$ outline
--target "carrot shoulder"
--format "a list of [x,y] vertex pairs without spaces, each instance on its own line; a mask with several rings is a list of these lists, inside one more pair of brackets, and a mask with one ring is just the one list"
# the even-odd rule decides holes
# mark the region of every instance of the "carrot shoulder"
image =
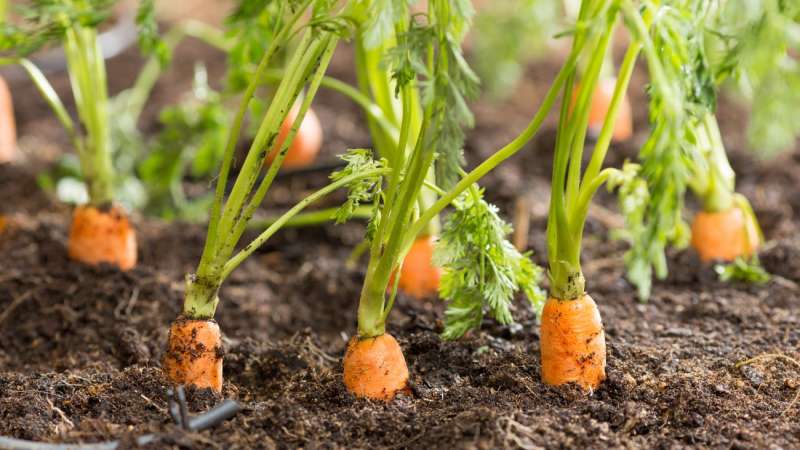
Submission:
[[692,245],[703,261],[719,260],[724,261],[732,261],[739,257],[748,257],[754,254],[760,244],[760,237],[756,224],[745,215],[740,208],[734,206],[727,210],[719,212],[698,212],[692,224]]
[[71,259],[91,265],[106,263],[117,265],[121,270],[128,270],[135,266],[137,258],[136,236],[133,228],[124,212],[119,207],[112,207],[107,210],[103,210],[90,206],[80,206],[75,209],[68,242],[68,253]]
[[10,162],[14,159],[16,152],[16,127],[11,94],[8,85],[4,79],[0,76],[0,163],[5,163]]
[[223,379],[222,368],[223,360],[220,329],[217,323],[213,320],[177,318],[172,324],[169,331],[168,348],[163,361],[163,365],[166,375],[171,382],[183,385],[192,385],[199,388],[210,388],[217,392],[221,392]]
[[[434,296],[438,291],[442,272],[440,268],[434,265],[432,261],[435,242],[434,236],[424,236],[415,240],[405,258],[402,266],[400,270],[400,278],[398,281],[398,287],[406,293],[418,299]],[[390,286],[393,284],[390,280]]]
[[587,391],[594,391],[605,378],[606,354],[605,336],[598,308],[592,298],[585,294],[576,300],[560,300],[550,297],[544,307],[541,319],[541,349],[542,379],[547,384],[556,386],[572,382],[577,384]]
[[[315,160],[320,150],[322,143],[322,128],[318,118],[312,109],[308,109],[283,161],[282,168],[302,168],[311,165]],[[271,163],[277,155],[280,149],[289,135],[298,113],[298,109],[296,106],[290,109],[289,113],[281,126],[280,131],[273,148],[267,157],[266,163]]]
[[391,335],[385,333],[381,336],[366,338],[353,337],[349,342],[343,363],[344,381],[348,391],[359,397],[388,401],[393,399],[397,393],[407,389],[409,374],[406,362],[399,344]]

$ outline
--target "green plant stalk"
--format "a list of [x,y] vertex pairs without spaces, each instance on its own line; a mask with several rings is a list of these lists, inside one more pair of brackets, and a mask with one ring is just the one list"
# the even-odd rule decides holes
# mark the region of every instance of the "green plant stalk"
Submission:
[[[229,241],[235,223],[247,197],[250,193],[260,171],[264,158],[276,139],[280,125],[290,107],[289,94],[299,92],[299,76],[297,72],[306,68],[298,66],[304,52],[298,51],[294,55],[290,76],[282,82],[261,124],[232,190],[224,206],[222,213],[214,221],[213,212],[218,209],[216,201],[212,207],[212,214],[205,248],[197,270],[197,276],[202,279],[213,278],[216,285],[220,283],[219,274],[225,259],[224,253],[226,245],[232,251]],[[226,182],[233,155],[228,158],[227,152],[235,147],[241,127],[241,118],[247,110],[247,105],[255,90],[260,74],[259,69],[243,97],[239,110],[230,136],[217,187],[217,194],[224,194],[225,187],[221,183]],[[304,35],[303,51],[310,43],[310,33]],[[265,57],[274,52],[268,50],[259,67],[269,61]]]
[[[589,110],[576,106],[574,111],[583,113],[576,121],[574,117],[565,118],[562,114],[560,130],[573,128],[572,132],[566,134],[575,136],[571,155],[565,156],[565,148],[557,148],[556,163],[554,168],[551,203],[551,217],[548,223],[548,241],[551,282],[551,296],[563,300],[577,299],[585,293],[585,281],[580,264],[581,245],[584,227],[591,199],[599,188],[615,170],[611,169],[600,170],[608,150],[617,116],[635,66],[635,62],[642,47],[638,37],[634,37],[626,53],[599,139],[593,151],[592,157],[581,182],[580,162],[582,157],[582,151],[576,151],[574,145],[583,145]],[[604,50],[593,52],[587,75],[593,89],[596,84],[607,47],[602,38],[598,47]],[[562,196],[564,181],[568,187],[566,199]],[[568,162],[570,166],[566,180],[562,177]],[[579,96],[578,103],[591,100]],[[565,91],[565,98],[569,98],[570,92]],[[576,132],[575,127],[580,127]]]
[[[387,122],[396,126],[397,122],[390,96],[381,95],[383,91],[378,84],[388,86],[388,82],[385,78],[385,74],[380,73],[377,69],[379,62],[379,55],[375,50],[369,51],[364,46],[363,39],[359,33],[355,41],[355,61],[358,86],[361,94],[367,98],[371,98],[373,103],[381,110],[383,115],[387,118]],[[367,123],[375,150],[383,157],[387,159],[392,166],[398,166],[398,151],[392,141],[371,117],[367,117]],[[377,90],[380,94],[381,101],[373,90]],[[387,114],[387,109],[391,111],[391,114]]]
[[[334,207],[298,214],[284,223],[282,228],[293,227],[300,227],[317,226],[334,221],[340,208]],[[260,219],[254,219],[249,222],[247,228],[250,229],[263,229],[270,226],[280,219],[281,216],[273,216]],[[369,205],[361,205],[356,208],[351,217],[358,219],[370,219],[375,206]]]
[[[364,338],[379,336],[385,333],[385,319],[386,315],[385,292],[391,275],[398,265],[401,252],[405,247],[404,238],[407,234],[407,223],[414,209],[419,192],[423,185],[426,174],[434,159],[433,149],[424,149],[426,128],[424,120],[422,131],[415,150],[409,163],[409,170],[399,189],[397,201],[387,215],[385,207],[381,222],[386,221],[388,236],[383,252],[371,251],[366,277],[359,302],[358,317],[358,327],[359,337]],[[382,239],[382,236],[376,235],[374,239]],[[384,227],[382,222],[379,229]]]
[[[247,223],[261,204],[268,190],[275,178],[285,158],[301,124],[321,83],[321,79],[331,59],[338,42],[338,38],[329,38],[325,41],[322,41],[318,55],[316,73],[308,92],[304,96],[296,118],[289,132],[280,149],[270,165],[261,183],[248,204],[238,218],[229,242],[231,251],[245,231]],[[300,88],[297,92],[297,96],[301,96],[302,84],[305,84],[308,73],[302,78]],[[307,60],[310,64],[313,59]],[[264,159],[260,162],[263,166]]]
[[263,232],[234,256],[223,266],[222,277],[224,279],[237,267],[258,248],[262,245],[279,230],[285,226],[288,226],[293,218],[297,216],[304,209],[327,195],[357,180],[376,176],[388,174],[391,169],[376,169],[349,176],[336,181],[322,188],[299,202],[292,208],[270,224],[267,229]]
[[34,84],[63,127],[65,128],[74,147],[80,155],[83,151],[83,142],[75,127],[74,123],[55,90],[44,75],[35,64],[24,58],[0,58],[0,66],[4,65],[17,64],[21,66],[28,74]]
[[[596,41],[581,84],[581,89],[571,113],[565,113],[563,109],[559,125],[559,133],[567,137],[557,145],[552,179],[550,215],[555,218],[548,221],[548,254],[551,282],[551,296],[563,300],[577,299],[585,293],[585,282],[580,265],[581,234],[577,232],[582,229],[578,198],[581,190],[581,164],[587,128],[591,96],[596,87],[608,47],[610,35],[613,28],[613,21],[609,20],[605,32]],[[612,102],[620,100],[625,91],[617,86]],[[564,91],[564,99],[571,99],[573,86],[568,86]],[[604,125],[616,119],[609,110]],[[594,150],[604,152],[603,148]]]
[[[430,220],[441,212],[463,192],[500,164],[518,152],[536,135],[545,119],[557,100],[559,92],[575,68],[577,58],[583,46],[578,44],[573,50],[562,67],[545,96],[539,109],[526,127],[518,136],[505,146],[498,150],[492,155],[462,178],[457,184],[443,195],[429,208],[421,213],[420,217],[416,220],[410,228],[409,236],[413,237],[419,234]],[[410,240],[406,244],[410,246]]]
[[295,24],[297,23],[313,0],[305,0],[298,8],[295,13],[275,36],[255,71],[253,79],[242,96],[239,108],[231,125],[231,129],[220,168],[210,215],[208,231],[198,271],[208,272],[217,252],[217,242],[218,230],[226,187],[236,147],[250,100],[253,96],[258,86],[258,81],[267,69],[271,60],[287,41]]
[[[716,118],[712,113],[707,113],[697,130],[709,144],[708,152],[703,152],[708,170],[705,191],[695,192],[700,198],[703,205],[703,210],[707,212],[719,212],[726,211],[734,206],[735,182],[735,174],[729,163]],[[703,174],[698,174],[701,178]]]
[[81,166],[89,196],[89,205],[96,207],[106,207],[113,201],[113,186],[114,172],[111,160],[110,131],[108,121],[108,101],[105,65],[97,37],[96,30],[78,25],[74,25],[66,31],[64,47],[72,90],[80,118],[86,131],[85,144],[79,155]]
[[310,63],[317,56],[320,49],[321,41],[312,38],[311,33],[307,32],[289,65],[292,69],[290,75],[279,87],[257,132],[225,204],[220,221],[220,229],[224,232],[218,249],[217,258],[228,258],[225,254],[234,246],[237,239],[233,231],[236,223],[241,215],[248,196],[252,193],[253,188],[262,169],[266,156],[272,149],[278,137],[281,124],[285,119],[292,105],[291,103],[300,91]]
[[[335,182],[302,201],[272,225],[254,241],[232,258],[230,257],[256,206],[260,204],[277,172],[320,84],[339,38],[325,34],[316,37],[312,31],[308,31],[290,63],[291,72],[280,84],[251,146],[243,166],[225,205],[220,221],[219,230],[227,231],[217,252],[206,259],[205,251],[198,268],[197,275],[188,281],[199,286],[195,288],[187,289],[184,306],[184,316],[203,318],[213,317],[217,303],[217,293],[221,284],[233,270],[286,222],[310,204],[353,179]],[[267,152],[271,149],[278,130],[295,100],[300,94],[310,75],[312,76],[307,95],[304,99],[297,118],[281,150],[273,161],[258,190],[253,194],[255,178],[263,165]],[[374,175],[370,172],[357,175],[354,179]],[[250,203],[245,210],[245,201],[251,193]],[[251,86],[257,84],[259,77],[254,77]]]

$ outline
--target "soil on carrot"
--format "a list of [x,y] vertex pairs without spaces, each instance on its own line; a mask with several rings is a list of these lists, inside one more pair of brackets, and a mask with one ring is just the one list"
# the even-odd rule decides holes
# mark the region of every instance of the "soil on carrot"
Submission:
[[[355,331],[355,312],[365,264],[350,267],[345,263],[364,230],[359,223],[283,231],[235,272],[222,290],[218,319],[223,332],[225,386],[221,398],[207,391],[189,391],[189,409],[197,414],[226,397],[240,401],[244,411],[210,431],[184,432],[172,423],[167,412],[167,384],[159,369],[170,323],[180,311],[184,276],[197,262],[205,234],[204,226],[135,218],[140,245],[140,264],[126,273],[106,266],[86,267],[68,261],[65,246],[70,211],[37,191],[34,173],[39,163],[31,140],[21,142],[29,158],[20,165],[0,168],[0,206],[15,219],[0,241],[0,435],[50,442],[94,442],[157,433],[153,448],[553,448],[800,447],[800,404],[792,402],[800,388],[800,370],[785,360],[763,360],[737,367],[738,362],[763,354],[800,355],[800,244],[796,219],[800,209],[800,152],[790,153],[773,162],[760,162],[743,150],[743,115],[735,105],[724,106],[739,113],[724,115],[722,124],[742,191],[751,199],[769,241],[759,256],[775,277],[765,285],[724,284],[689,251],[671,253],[669,278],[656,284],[650,303],[639,303],[624,276],[624,244],[607,237],[620,220],[611,196],[602,196],[590,214],[585,241],[585,266],[588,288],[602,313],[608,345],[608,380],[589,397],[574,388],[546,388],[540,380],[538,324],[530,308],[523,299],[516,303],[516,325],[502,326],[487,318],[481,330],[452,343],[440,339],[443,304],[399,297],[388,328],[403,346],[411,374],[412,393],[387,404],[355,399],[343,387],[340,364],[348,339]],[[482,184],[507,217],[513,217],[521,195],[532,222],[527,240],[537,262],[543,265],[550,164],[554,134],[552,127]],[[527,121],[555,68],[554,63],[532,67],[513,102],[476,105],[478,127],[471,133],[466,154],[471,163],[506,142]],[[343,147],[369,144],[358,111],[335,94],[323,94],[317,107],[327,135],[324,151],[330,157]],[[640,79],[632,95],[638,132],[632,143],[616,147],[609,165],[634,157],[646,123]],[[322,172],[309,177],[282,177],[271,205],[280,205],[325,179]],[[42,109],[23,112],[20,130],[35,135],[38,129],[58,129]],[[348,55],[343,52],[333,70],[347,78]],[[130,71],[126,64],[111,64],[111,74]],[[167,82],[186,87],[188,72]],[[157,92],[173,92],[162,84]]]

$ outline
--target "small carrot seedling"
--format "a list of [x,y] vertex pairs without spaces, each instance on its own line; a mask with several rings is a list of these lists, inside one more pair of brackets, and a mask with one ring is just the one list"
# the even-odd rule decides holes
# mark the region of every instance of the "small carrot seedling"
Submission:
[[[626,218],[626,234],[645,236],[643,221],[648,220],[648,207],[658,199],[671,199],[677,176],[674,172],[689,118],[686,85],[695,86],[693,78],[688,80],[680,58],[695,29],[686,25],[692,16],[690,2],[630,1],[581,2],[576,24],[572,30],[572,54],[586,57],[582,70],[569,70],[562,98],[577,98],[572,104],[562,104],[557,134],[553,170],[551,199],[547,233],[550,280],[550,297],[544,307],[541,318],[541,335],[542,380],[554,386],[574,382],[589,392],[596,389],[605,378],[606,346],[600,315],[595,303],[587,293],[585,277],[581,269],[581,245],[583,232],[592,197],[603,184],[619,192],[621,209]],[[643,166],[627,163],[620,169],[602,167],[612,139],[615,125],[639,53],[644,53],[650,77],[649,91],[654,98],[651,115],[652,133],[641,152],[645,156]],[[630,36],[606,115],[597,141],[584,168],[583,160],[591,106],[591,94],[601,79],[603,62],[609,50],[610,38],[620,20],[625,24]],[[633,273],[648,281],[650,273],[644,271]],[[665,221],[659,225],[671,231],[674,223]],[[670,209],[666,219],[674,219],[676,213]],[[649,187],[645,180],[658,182]]]
[[[370,3],[367,7],[369,21],[360,32],[365,72],[361,74],[362,90],[372,96],[378,104],[385,102],[373,123],[373,133],[383,166],[391,171],[371,190],[356,198],[373,203],[374,211],[368,227],[369,259],[358,307],[358,334],[351,339],[344,360],[344,380],[348,390],[358,396],[389,401],[407,387],[408,369],[399,343],[385,330],[400,280],[393,276],[409,261],[407,256],[420,236],[443,209],[452,204],[456,209],[445,223],[433,258],[444,268],[439,292],[449,301],[444,336],[454,338],[479,325],[487,309],[503,323],[511,322],[510,303],[515,293],[524,289],[535,301],[539,296],[536,286],[540,272],[526,256],[519,253],[505,238],[510,229],[484,200],[475,182],[523,147],[538,129],[555,100],[557,88],[549,93],[542,109],[518,137],[467,174],[462,168],[463,126],[471,123],[472,116],[465,102],[475,91],[477,79],[462,56],[460,44],[472,14],[471,5],[463,1],[432,0],[425,12],[411,15],[405,4]],[[399,125],[396,137],[376,119],[394,114]],[[381,67],[390,72],[390,78],[378,72]],[[431,197],[423,201],[425,190],[429,190]]]
[[[25,23],[20,26],[5,23],[0,51],[11,56],[1,58],[0,63],[21,65],[28,73],[68,133],[78,156],[88,195],[88,203],[75,209],[68,242],[68,252],[72,259],[89,264],[110,263],[128,270],[136,264],[136,245],[135,234],[124,211],[113,204],[115,175],[112,163],[111,133],[105,64],[98,38],[97,26],[110,15],[110,2],[96,2],[77,0],[58,1],[35,1],[21,8]],[[75,124],[52,87],[39,69],[24,57],[53,41],[63,44],[72,91],[81,125]]]
[[[280,24],[253,73],[231,124],[217,178],[204,249],[195,272],[187,276],[183,312],[171,325],[167,352],[164,361],[165,372],[173,382],[220,390],[222,385],[222,363],[220,329],[213,319],[219,300],[219,289],[232,271],[291,219],[309,205],[340,188],[349,187],[352,195],[343,208],[347,209],[355,205],[362,194],[388,171],[381,164],[365,157],[364,151],[354,150],[343,156],[348,163],[346,168],[332,175],[332,182],[299,202],[274,222],[251,242],[236,252],[237,246],[253,214],[261,204],[277,174],[300,125],[296,120],[267,170],[263,170],[267,156],[279,138],[281,127],[300,94],[305,89],[297,114],[298,121],[302,121],[320,85],[339,40],[348,33],[351,26],[349,4],[339,7],[335,2],[304,0],[290,4],[289,17]],[[285,73],[275,89],[268,107],[261,117],[250,117],[258,122],[257,131],[230,191],[226,192],[236,149],[250,102],[276,53],[287,45],[298,35],[288,56]]]
[[[649,190],[647,201],[629,217],[628,235],[633,246],[626,256],[629,279],[637,285],[641,300],[649,298],[653,272],[659,279],[667,275],[665,250],[669,245],[681,247],[690,242],[703,261],[736,262],[730,273],[742,273],[742,266],[746,261],[752,273],[762,272],[755,255],[763,240],[759,224],[747,199],[735,191],[735,174],[730,165],[715,115],[717,87],[729,76],[737,74],[745,78],[756,60],[750,39],[772,26],[778,10],[770,8],[754,8],[763,21],[744,22],[731,18],[743,12],[732,2],[718,9],[701,3],[683,5],[682,13],[668,15],[660,21],[669,24],[673,32],[653,37],[656,44],[671,50],[662,53],[663,67],[671,78],[684,80],[674,88],[684,100],[684,118],[679,133],[680,140],[665,139],[670,133],[656,126],[639,154],[643,167],[642,173],[647,182]],[[681,215],[687,188],[700,200],[702,210],[695,217],[690,232]],[[760,60],[780,65],[785,47],[766,45],[759,50],[770,56]],[[651,93],[651,118],[662,114],[666,98],[660,91],[654,89]],[[740,23],[742,34],[722,32],[732,26]],[[791,74],[783,73],[783,77],[791,78]]]

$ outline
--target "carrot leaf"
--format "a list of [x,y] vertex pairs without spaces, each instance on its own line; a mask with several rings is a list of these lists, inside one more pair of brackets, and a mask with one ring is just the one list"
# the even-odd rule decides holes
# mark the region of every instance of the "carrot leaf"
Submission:
[[444,268],[440,286],[440,295],[448,303],[445,315],[445,327],[442,335],[446,339],[457,339],[471,329],[479,327],[487,310],[501,324],[513,323],[511,308],[514,295],[521,290],[526,294],[536,311],[540,311],[545,299],[544,291],[538,286],[544,272],[531,261],[529,253],[520,253],[507,239],[512,227],[498,215],[498,208],[484,201],[482,191],[475,186],[452,203],[456,210],[448,217],[434,254],[434,263]]
[[[343,223],[350,219],[361,203],[373,200],[381,193],[382,185],[382,176],[377,176],[361,178],[347,185],[348,193],[347,201],[337,210],[335,217],[336,223]],[[386,161],[382,159],[376,161],[371,150],[367,149],[352,149],[339,157],[348,164],[343,168],[333,173],[330,178],[335,181],[354,175],[386,166]]]
[[169,64],[171,57],[171,52],[167,45],[162,40],[158,30],[158,25],[155,12],[155,0],[141,0],[137,11],[136,20],[138,27],[138,38],[139,48],[145,56],[155,55],[158,59],[163,68]]

